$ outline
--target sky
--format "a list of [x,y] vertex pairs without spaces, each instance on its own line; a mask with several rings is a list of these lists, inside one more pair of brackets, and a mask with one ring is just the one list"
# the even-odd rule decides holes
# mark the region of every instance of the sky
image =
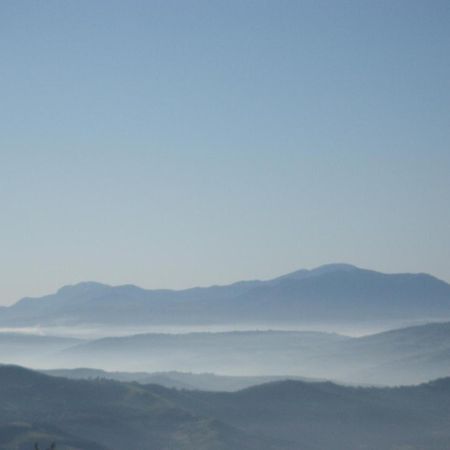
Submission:
[[182,288],[200,285],[223,284],[244,279],[266,279],[301,268],[310,268],[332,262],[345,262],[385,272],[428,272],[450,282],[450,3],[446,0],[310,0],[225,0],[103,1],[95,0],[5,0],[0,3],[0,304],[9,305],[24,296],[40,296],[66,285],[90,279],[111,284],[133,283],[147,288]]

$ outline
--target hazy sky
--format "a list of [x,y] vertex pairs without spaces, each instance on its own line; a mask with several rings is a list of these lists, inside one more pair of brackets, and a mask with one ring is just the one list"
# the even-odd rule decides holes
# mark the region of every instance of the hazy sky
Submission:
[[4,0],[0,2],[0,303],[8,304],[25,295],[40,295],[82,280],[96,280],[112,284],[133,283],[146,287],[187,287],[255,278],[267,278],[300,268],[341,261],[388,272],[426,271],[450,281],[450,4],[449,0],[256,1],[129,1],[34,1]]

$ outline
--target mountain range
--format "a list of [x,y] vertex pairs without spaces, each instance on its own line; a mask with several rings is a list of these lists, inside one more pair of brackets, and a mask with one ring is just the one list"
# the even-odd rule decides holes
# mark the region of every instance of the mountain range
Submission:
[[213,333],[193,333],[173,335],[161,334],[145,334],[125,337],[107,338],[79,343],[55,353],[55,361],[62,367],[98,367],[115,370],[119,367],[126,370],[145,370],[149,371],[176,370],[196,372],[203,371],[237,376],[250,375],[284,375],[335,380],[348,383],[393,385],[402,384],[413,384],[448,375],[450,371],[450,322],[409,327],[360,337],[350,337],[329,333],[285,331],[260,331]]
[[[44,336],[20,335],[0,333],[0,355],[3,363],[24,365],[39,369],[77,369],[81,367],[106,370],[117,373],[113,376],[99,372],[96,376],[124,381],[155,382],[174,387],[228,390],[230,386],[243,387],[263,381],[260,377],[268,377],[266,381],[282,378],[324,379],[356,384],[384,385],[415,384],[446,376],[450,373],[450,321],[408,327],[357,337],[351,337],[332,333],[297,331],[268,331],[202,332],[175,334],[152,333],[87,340]],[[86,378],[95,376],[86,369],[71,372],[71,377]],[[189,376],[174,375],[174,371],[189,372]],[[201,373],[215,374],[216,378],[207,377]]]
[[287,325],[343,323],[354,324],[388,321],[402,323],[421,321],[450,319],[450,285],[428,274],[387,274],[359,268],[346,264],[331,264],[311,270],[301,270],[267,281],[244,281],[225,286],[217,286],[179,290],[147,290],[132,285],[110,286],[93,282],[87,282],[61,288],[56,293],[39,298],[24,298],[11,306],[0,309],[0,326],[7,327],[84,325],[88,324],[120,326],[244,324]]

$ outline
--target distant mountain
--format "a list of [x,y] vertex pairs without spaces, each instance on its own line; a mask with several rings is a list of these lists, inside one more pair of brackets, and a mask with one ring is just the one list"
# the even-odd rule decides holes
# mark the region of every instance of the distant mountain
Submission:
[[62,350],[84,342],[83,340],[79,339],[51,336],[46,336],[24,333],[0,333],[0,362],[3,364],[16,364],[37,367],[45,367],[53,359],[55,354]]
[[[400,384],[424,382],[436,378],[450,375],[450,322],[408,327],[354,339],[345,343],[340,352],[340,361],[343,365],[347,365],[347,374],[366,383],[373,383]],[[330,361],[333,361],[330,354]]]
[[63,349],[54,355],[52,364],[62,367],[94,367],[109,370],[143,371],[153,372],[179,370],[177,371],[206,372],[238,376],[251,375],[304,377],[318,379],[330,379],[347,383],[392,385],[401,384],[415,384],[450,374],[450,323],[435,323],[410,327],[354,338],[329,333],[286,331],[258,331],[211,333],[165,334],[144,334],[124,337],[106,338],[85,342]]
[[308,369],[303,375],[339,380],[354,383],[396,385],[415,384],[450,375],[450,322],[443,322],[407,327],[332,343],[321,347],[304,364]]
[[450,446],[450,378],[443,379],[413,387],[389,388],[359,388],[341,386],[331,383],[309,383],[298,381],[284,381],[260,385],[233,393],[174,390],[155,385],[141,385],[102,380],[72,380],[44,375],[17,367],[0,367],[0,433],[0,449],[29,449],[37,438],[49,442],[48,438],[56,438],[58,450],[121,450],[125,449],[196,450],[356,450],[366,449],[387,450],[447,450]]
[[[0,333],[0,361],[5,364],[20,364],[39,369],[59,368],[74,369],[81,367],[91,367],[68,373],[56,372],[61,375],[77,378],[97,377],[144,383],[155,383],[170,387],[209,390],[234,390],[265,381],[289,377],[307,379],[325,379],[354,384],[396,385],[401,384],[416,384],[450,374],[450,322],[407,327],[360,337],[350,337],[331,333],[296,331],[268,331],[202,332],[179,334],[144,334],[88,340],[4,333]],[[96,372],[92,369],[108,370],[115,373]]]
[[350,338],[332,333],[283,331],[245,331],[239,332],[168,334],[141,334],[132,336],[104,338],[83,343],[64,349],[54,356],[53,366],[69,368],[84,367],[94,367],[112,371],[116,370],[157,372],[174,370],[193,372],[208,372],[231,375],[257,374],[274,376],[279,375],[301,375],[308,370],[307,361],[320,352],[339,342]]
[[95,324],[114,325],[165,325],[258,324],[354,323],[393,320],[404,322],[419,320],[450,319],[450,285],[428,274],[385,274],[345,264],[332,264],[312,270],[301,270],[267,281],[245,281],[226,286],[216,286],[175,291],[169,290],[146,290],[130,285],[114,287],[92,282],[63,287],[57,293],[39,298],[25,298],[10,307],[0,309],[0,326],[65,325]]

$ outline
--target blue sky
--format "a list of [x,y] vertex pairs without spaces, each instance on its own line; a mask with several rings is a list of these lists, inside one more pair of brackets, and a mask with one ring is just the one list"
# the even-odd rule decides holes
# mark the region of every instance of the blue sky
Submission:
[[450,282],[450,2],[437,0],[273,1],[24,1],[0,1],[0,194],[1,270],[0,303],[8,304],[23,296],[44,294],[66,284],[91,279],[113,284],[134,283],[146,287],[188,287],[275,276],[295,269],[340,261],[389,272],[430,272]]

